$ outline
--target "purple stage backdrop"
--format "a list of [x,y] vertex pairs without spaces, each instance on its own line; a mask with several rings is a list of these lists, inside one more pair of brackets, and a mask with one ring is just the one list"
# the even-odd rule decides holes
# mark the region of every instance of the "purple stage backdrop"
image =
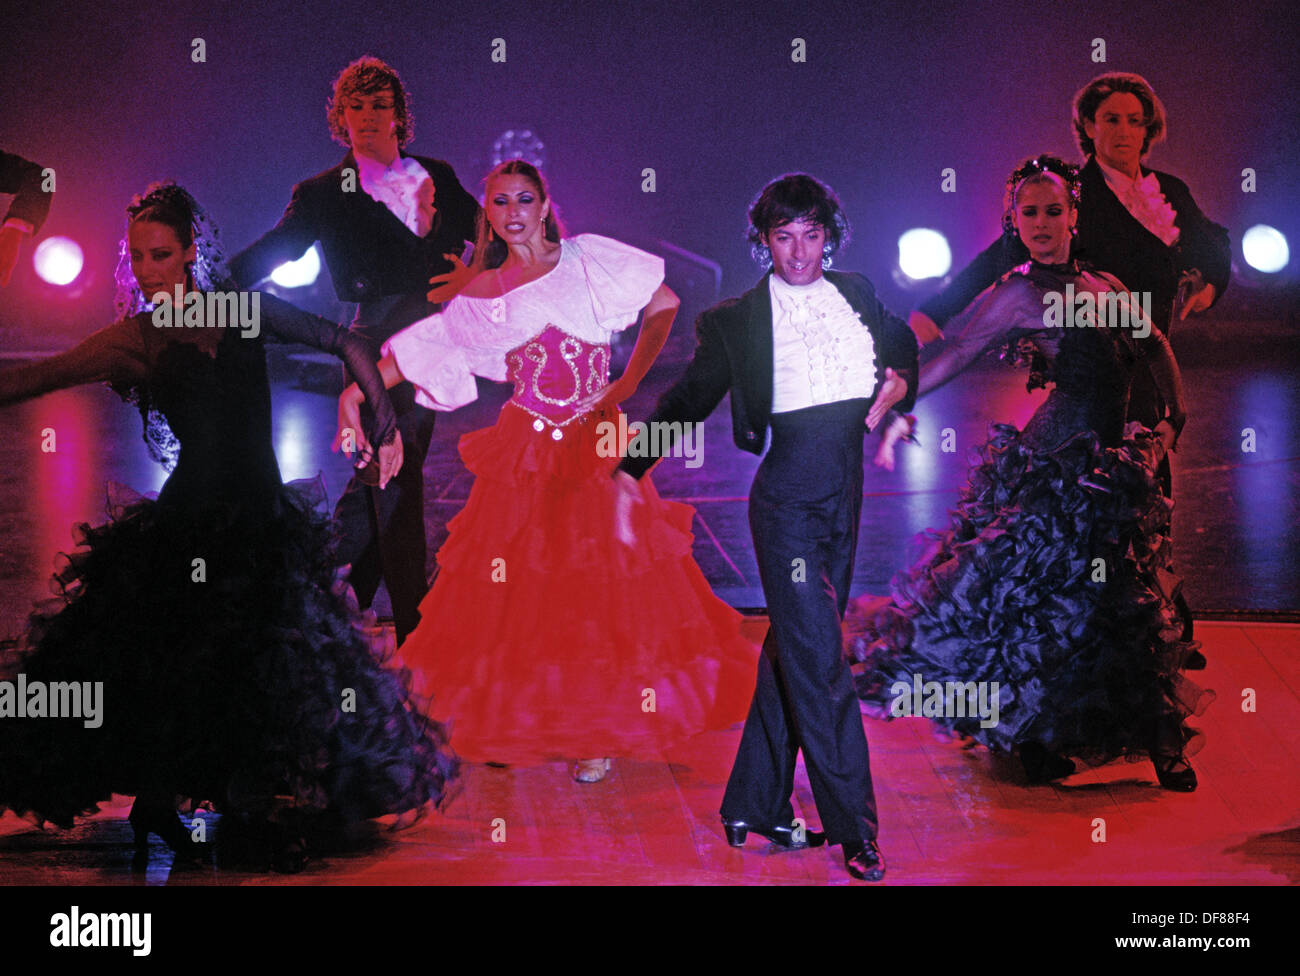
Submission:
[[[191,188],[219,219],[229,249],[243,247],[278,219],[292,184],[337,162],[343,151],[329,140],[324,109],[333,76],[358,54],[373,52],[398,68],[412,94],[416,125],[412,151],[447,159],[476,193],[496,139],[508,130],[532,129],[544,144],[546,171],[572,231],[599,231],[648,246],[662,240],[720,265],[722,294],[737,294],[757,277],[743,237],[745,205],[766,180],[787,170],[806,169],[837,188],[854,223],[854,241],[840,264],[872,276],[890,307],[904,313],[924,296],[893,283],[897,237],[909,227],[934,227],[949,237],[958,269],[997,232],[1002,179],[1018,159],[1043,150],[1080,158],[1068,122],[1070,96],[1105,69],[1136,71],[1149,79],[1169,109],[1169,137],[1149,162],[1186,180],[1203,209],[1229,228],[1238,246],[1243,229],[1262,220],[1300,241],[1300,112],[1296,112],[1296,19],[1290,3],[1032,3],[998,0],[976,3],[569,2],[466,4],[413,2],[217,5],[182,3],[41,3],[6,10],[0,40],[6,95],[0,118],[0,146],[56,169],[58,197],[43,233],[71,235],[87,251],[87,286],[71,294],[42,287],[26,262],[0,300],[0,348],[59,348],[105,320],[122,209],[129,197],[154,179],[174,178]],[[956,193],[939,190],[944,169],[955,170]],[[1241,192],[1246,168],[1257,172],[1257,192]],[[195,39],[203,39],[205,62],[194,62]],[[646,169],[654,170],[655,192],[644,192]]]
[[[1300,398],[1297,260],[1268,282],[1245,266],[1240,243],[1247,227],[1264,222],[1300,242],[1300,131],[1297,18],[1291,2],[1093,3],[739,2],[358,3],[55,3],[8,7],[0,25],[0,147],[52,168],[58,180],[52,212],[36,241],[63,234],[84,248],[87,268],[71,287],[52,287],[36,277],[27,241],[12,282],[0,292],[0,354],[64,349],[112,319],[112,278],[125,203],[152,181],[170,178],[185,184],[217,219],[232,254],[276,223],[295,183],[336,164],[345,150],[330,140],[325,107],[337,72],[365,52],[384,58],[404,76],[416,122],[411,152],[446,159],[476,195],[502,137],[539,154],[570,233],[601,232],[662,254],[683,307],[662,359],[627,409],[642,419],[693,349],[692,318],[709,303],[744,292],[759,277],[745,238],[745,209],[764,182],[792,169],[812,172],[839,191],[854,230],[835,266],[866,273],[891,309],[904,316],[939,287],[938,281],[909,286],[897,271],[899,234],[927,227],[946,235],[957,271],[998,234],[1004,177],[1024,157],[1046,151],[1082,161],[1069,120],[1073,93],[1102,71],[1135,71],[1149,80],[1169,111],[1168,136],[1147,161],[1185,180],[1203,211],[1230,230],[1234,254],[1233,287],[1207,316],[1180,324],[1173,344],[1186,373],[1193,417],[1178,458],[1178,549],[1196,610],[1300,610],[1300,503],[1296,492]],[[976,372],[920,407],[923,448],[909,450],[896,477],[872,469],[857,584],[879,593],[907,558],[906,540],[926,526],[940,525],[965,476],[965,453],[994,419],[1023,424],[1036,402],[1023,395],[1023,377]],[[70,521],[102,518],[101,484],[112,477],[147,490],[163,480],[139,443],[139,420],[100,390],[31,408],[81,410],[86,460],[58,477],[75,499],[51,503],[17,435],[10,436],[13,499],[36,499],[26,516],[11,502],[10,539],[26,553],[0,572],[15,594],[44,586],[49,554],[65,544]],[[662,492],[697,504],[697,556],[720,596],[747,607],[762,601],[743,508],[754,459],[733,450],[726,409],[709,421],[710,464],[699,471],[665,463],[654,476]],[[290,364],[312,398],[277,397],[277,449],[285,478],[325,472],[336,490],[349,466],[328,453],[338,372],[300,355]],[[435,549],[470,482],[454,451],[460,433],[492,422],[501,391],[438,423],[425,521]],[[351,319],[323,272],[316,284],[281,294],[341,322]],[[955,427],[962,449],[938,452],[934,430]],[[283,352],[272,363],[281,384],[288,376]]]

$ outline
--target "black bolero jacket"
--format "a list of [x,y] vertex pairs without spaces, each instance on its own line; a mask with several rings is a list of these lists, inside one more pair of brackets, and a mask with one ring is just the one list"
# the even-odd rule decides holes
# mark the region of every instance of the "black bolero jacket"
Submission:
[[[662,396],[649,422],[699,422],[706,418],[730,391],[734,441],[739,448],[757,455],[764,450],[771,413],[774,378],[773,323],[768,275],[740,298],[728,300],[703,312],[696,322],[697,349],[681,380]],[[888,311],[879,300],[870,281],[859,273],[826,271],[825,277],[838,289],[871,333],[876,354],[877,391],[888,367],[907,380],[908,392],[896,409],[909,410],[915,400],[918,373],[916,340],[906,323]],[[618,468],[639,478],[657,461],[656,457],[625,457]]]
[[[338,165],[296,185],[289,204],[277,225],[230,261],[230,271],[241,288],[252,288],[282,263],[300,258],[314,242],[319,241],[340,301],[364,302],[392,295],[427,292],[429,277],[452,270],[444,253],[462,254],[467,240],[474,240],[479,205],[460,183],[449,163],[420,156],[411,156],[429,172],[434,184],[435,225],[424,238],[416,237],[387,207],[371,198],[362,188],[354,154],[350,151]],[[343,191],[343,169],[351,167],[357,175],[354,191]]]

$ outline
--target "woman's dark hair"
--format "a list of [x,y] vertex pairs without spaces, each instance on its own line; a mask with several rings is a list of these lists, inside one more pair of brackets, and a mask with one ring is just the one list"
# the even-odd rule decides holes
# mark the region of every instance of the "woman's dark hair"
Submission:
[[189,192],[174,182],[166,181],[151,184],[144,193],[134,196],[126,209],[126,225],[119,247],[119,260],[115,274],[116,286],[115,306],[118,316],[130,316],[146,308],[149,296],[143,295],[131,269],[129,238],[130,227],[137,222],[145,221],[162,224],[172,229],[183,249],[195,245],[195,258],[187,267],[195,289],[202,291],[233,289],[225,263],[225,256],[218,229],[205,210]]
[[1078,144],[1085,157],[1095,154],[1095,142],[1086,135],[1085,123],[1095,123],[1097,109],[1111,94],[1128,93],[1134,95],[1142,105],[1146,130],[1141,155],[1145,156],[1152,145],[1164,139],[1167,131],[1167,120],[1164,107],[1148,82],[1140,75],[1122,72],[1111,72],[1096,77],[1076,94],[1073,101],[1073,125]]
[[1005,185],[1003,205],[1003,228],[1005,233],[1014,236],[1016,232],[1014,223],[1015,195],[1024,184],[1049,181],[1052,174],[1058,177],[1065,186],[1070,206],[1077,210],[1081,197],[1081,180],[1079,168],[1054,155],[1041,154],[1020,164],[1009,176]]
[[[141,222],[157,223],[171,228],[184,250],[194,244],[195,258],[186,268],[192,287],[199,291],[235,290],[236,285],[228,276],[218,229],[205,210],[190,193],[176,183],[168,181],[151,184],[143,194],[135,195],[126,209],[126,224],[119,248],[119,261],[115,272],[116,290],[115,305],[119,318],[134,315],[150,307],[135,278],[131,266],[129,235],[132,225]],[[112,383],[114,389],[127,401],[136,404],[143,420],[143,436],[151,456],[171,472],[178,462],[180,446],[161,411],[154,404],[149,382]]]
[[158,182],[150,185],[144,193],[135,195],[126,209],[128,227],[140,220],[164,224],[174,231],[183,248],[188,248],[194,239],[194,214],[198,203],[187,191],[174,182]]
[[763,241],[774,229],[789,223],[805,219],[821,226],[827,235],[823,250],[823,268],[829,268],[834,254],[850,240],[850,227],[836,194],[827,186],[808,174],[794,173],[785,175],[765,186],[750,206],[748,238],[755,260],[765,268],[771,265],[770,250]]
[[[509,253],[505,243],[496,236],[486,215],[486,188],[495,177],[506,175],[520,175],[533,184],[541,203],[550,199],[545,180],[536,167],[522,159],[515,159],[501,162],[483,180],[485,188],[484,207],[479,213],[472,266],[476,271],[500,267]],[[552,200],[542,231],[546,240],[557,243],[562,240],[564,230],[555,204]]]
[[414,117],[409,108],[407,92],[396,70],[378,58],[367,55],[354,61],[342,70],[335,80],[331,97],[327,104],[327,117],[332,138],[343,146],[351,148],[350,138],[344,116],[347,99],[355,95],[376,95],[390,88],[393,98],[397,144],[404,148],[413,138]]

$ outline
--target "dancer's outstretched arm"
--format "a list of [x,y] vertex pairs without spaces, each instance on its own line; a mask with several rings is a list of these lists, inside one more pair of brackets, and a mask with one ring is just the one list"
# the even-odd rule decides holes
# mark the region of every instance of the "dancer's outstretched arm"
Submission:
[[1043,306],[1033,285],[1024,277],[1014,277],[1001,285],[957,320],[950,324],[951,338],[939,354],[921,367],[918,397],[924,396],[955,378],[991,347],[1007,341],[1014,331],[1027,333],[1044,329]]
[[[706,309],[696,321],[697,346],[694,355],[684,374],[671,389],[662,395],[647,425],[666,421],[670,440],[675,440],[673,433],[684,423],[700,423],[710,414],[730,389],[731,375],[728,360],[714,321]],[[632,525],[632,509],[643,500],[639,480],[659,458],[647,443],[639,445],[645,456],[624,456],[613,474],[619,493],[617,502],[615,531],[620,540],[631,547],[637,542]],[[660,452],[671,448],[659,441]]]
[[[731,370],[717,322],[709,309],[699,315],[696,324],[697,345],[692,360],[679,380],[662,396],[647,423],[665,422],[669,431],[676,430],[675,424],[701,422],[709,416],[731,388]],[[659,460],[659,455],[648,449],[652,446],[648,443],[640,446],[646,449],[635,456],[624,456],[616,471],[638,480]],[[656,445],[661,452],[668,452],[672,446],[660,440]]]
[[310,182],[294,186],[292,197],[277,225],[256,241],[232,257],[229,262],[230,273],[242,288],[251,288],[271,275],[275,268],[286,262],[298,260],[321,236],[319,216],[321,208],[318,202],[319,194],[312,196]]
[[[921,304],[908,322],[923,344],[941,337],[938,331],[949,333],[948,322],[965,309],[986,289],[997,282],[1002,275],[1028,258],[1028,253],[1018,239],[1004,236],[995,240],[954,277],[948,286]],[[930,326],[938,327],[931,332]]]
[[145,376],[145,356],[138,324],[133,319],[125,319],[93,334],[69,351],[35,362],[0,371],[0,406],[23,401],[54,391],[97,382],[127,383],[140,381]]
[[[956,377],[974,362],[988,349],[1009,339],[1013,332],[1029,333],[1044,328],[1040,300],[1032,284],[1025,279],[1016,277],[1004,282],[981,301],[967,309],[949,324],[950,337],[940,353],[921,367],[917,397],[923,397]],[[902,410],[894,410],[884,419],[881,442],[874,460],[875,465],[893,471],[895,464],[895,447],[899,441],[911,438],[914,419],[905,416]]]

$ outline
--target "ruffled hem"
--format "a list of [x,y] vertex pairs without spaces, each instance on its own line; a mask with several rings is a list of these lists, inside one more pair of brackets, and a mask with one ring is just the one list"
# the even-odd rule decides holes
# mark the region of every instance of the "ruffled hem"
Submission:
[[1032,740],[1050,750],[1098,763],[1123,755],[1135,760],[1151,754],[1195,753],[1202,740],[1183,720],[1206,709],[1215,695],[1187,680],[1180,668],[1197,643],[1181,641],[1182,621],[1173,603],[1182,582],[1170,571],[1169,515],[1173,504],[1161,495],[1154,475],[1164,449],[1152,433],[1133,424],[1119,448],[1103,449],[1094,433],[1078,433],[1052,449],[1032,449],[1014,427],[997,423],[983,448],[946,532],[925,532],[923,558],[891,581],[892,599],[866,598],[855,602],[846,618],[846,646],[854,665],[859,694],[885,718],[918,713],[954,733],[1003,751]]
[[322,814],[343,822],[410,810],[439,799],[455,765],[443,751],[445,731],[426,717],[409,691],[409,675],[385,666],[382,652],[367,639],[330,562],[328,523],[312,510],[325,496],[318,482],[298,482],[281,490],[272,515],[258,517],[223,504],[184,512],[110,485],[109,523],[74,529],[80,547],[56,560],[55,597],[38,608],[24,637],[1,665],[7,678],[22,673],[27,682],[102,682],[102,713],[96,728],[71,718],[0,722],[0,807],[65,826],[115,793],[176,795],[211,800],[225,811],[263,815],[272,809],[294,808],[300,820]]
[[644,502],[633,509],[637,547],[623,546],[614,533],[617,484],[610,477],[618,459],[599,456],[595,423],[568,425],[560,441],[533,429],[531,416],[509,405],[494,428],[461,438],[462,456],[477,478],[465,508],[449,524],[449,537],[438,553],[439,573],[421,608],[422,622],[399,652],[435,695],[435,716],[450,720],[453,749],[468,760],[514,762],[602,756],[658,755],[668,746],[702,730],[729,726],[745,718],[753,688],[758,649],[740,634],[741,615],[715,597],[691,555],[693,509],[660,499],[648,477],[641,480]]

